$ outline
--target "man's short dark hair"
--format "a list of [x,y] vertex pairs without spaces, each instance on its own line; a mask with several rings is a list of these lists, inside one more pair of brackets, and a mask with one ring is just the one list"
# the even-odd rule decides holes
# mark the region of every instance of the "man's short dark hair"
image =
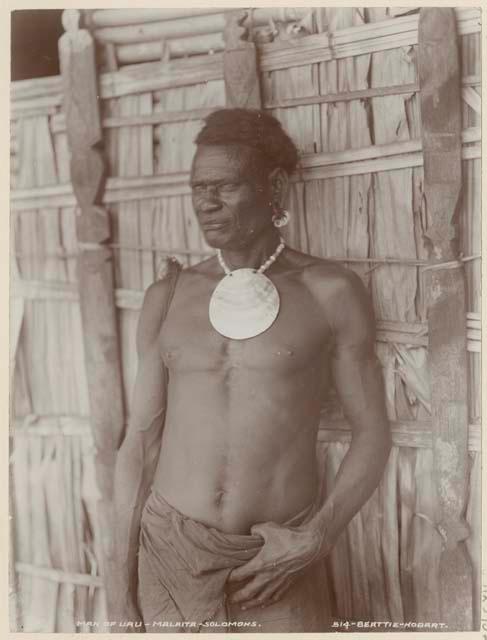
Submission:
[[283,129],[281,123],[274,117],[264,111],[251,109],[235,108],[216,110],[206,118],[204,126],[195,139],[196,145],[242,145],[258,151],[269,171],[280,167],[290,174],[295,170],[298,160],[298,152],[294,143]]

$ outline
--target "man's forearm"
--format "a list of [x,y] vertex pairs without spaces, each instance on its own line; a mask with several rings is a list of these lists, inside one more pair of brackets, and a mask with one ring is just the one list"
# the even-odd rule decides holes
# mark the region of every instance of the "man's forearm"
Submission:
[[380,482],[390,452],[391,442],[388,428],[385,427],[383,431],[379,432],[372,439],[370,434],[360,434],[353,437],[350,447],[340,466],[333,488],[322,507],[312,520],[310,524],[324,534],[324,547],[325,551],[330,549],[353,517],[370,497]]
[[137,572],[137,558],[139,531],[144,499],[144,494],[148,493],[149,488],[144,480],[143,465],[143,456],[141,450],[127,450],[122,447],[118,455],[115,476],[115,540],[112,571],[113,581],[108,597],[119,603],[125,602],[135,598],[135,592]]
[[112,593],[107,595],[118,605],[128,602],[135,602],[136,598],[139,538],[141,517],[145,503],[149,495],[160,451],[160,428],[153,425],[152,430],[138,432],[125,441],[118,454],[115,475],[115,542],[111,573],[113,577]]

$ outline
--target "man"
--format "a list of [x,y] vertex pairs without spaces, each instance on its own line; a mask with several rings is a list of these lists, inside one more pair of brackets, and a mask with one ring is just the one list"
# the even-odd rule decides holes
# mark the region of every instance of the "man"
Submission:
[[[330,624],[322,562],[341,532],[377,486],[389,454],[390,440],[380,367],[374,354],[374,319],[368,296],[358,276],[339,265],[284,247],[278,231],[288,214],[283,210],[289,179],[297,164],[297,150],[276,119],[263,112],[240,109],[224,109],[211,114],[199,136],[191,173],[193,206],[206,241],[219,255],[156,282],[146,291],[137,334],[139,362],[129,429],[118,455],[116,475],[117,532],[116,577],[107,590],[112,620],[143,622],[146,631],[202,630],[287,631],[326,631]],[[315,448],[321,401],[333,380],[353,433],[351,445],[339,471],[334,488],[323,505],[317,505],[317,470]]]

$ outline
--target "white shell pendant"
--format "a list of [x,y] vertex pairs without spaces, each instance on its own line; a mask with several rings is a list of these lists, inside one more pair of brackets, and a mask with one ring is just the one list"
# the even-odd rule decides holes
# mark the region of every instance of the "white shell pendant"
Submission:
[[280,302],[278,291],[272,282],[268,277],[249,268],[241,268],[233,271],[222,279],[213,292],[209,306],[209,314],[210,322],[217,332],[226,337],[233,339],[247,339],[263,333],[273,324],[279,312]]

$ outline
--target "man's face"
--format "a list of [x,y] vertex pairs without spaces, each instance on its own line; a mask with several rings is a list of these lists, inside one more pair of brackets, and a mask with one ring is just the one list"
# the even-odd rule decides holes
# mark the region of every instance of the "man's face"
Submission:
[[218,145],[200,145],[197,150],[193,163],[191,175],[192,199],[195,212],[206,241],[211,247],[235,249],[246,246],[271,225],[271,213],[269,205],[269,188],[267,176],[255,161],[255,156],[251,149],[237,145],[222,146]]

